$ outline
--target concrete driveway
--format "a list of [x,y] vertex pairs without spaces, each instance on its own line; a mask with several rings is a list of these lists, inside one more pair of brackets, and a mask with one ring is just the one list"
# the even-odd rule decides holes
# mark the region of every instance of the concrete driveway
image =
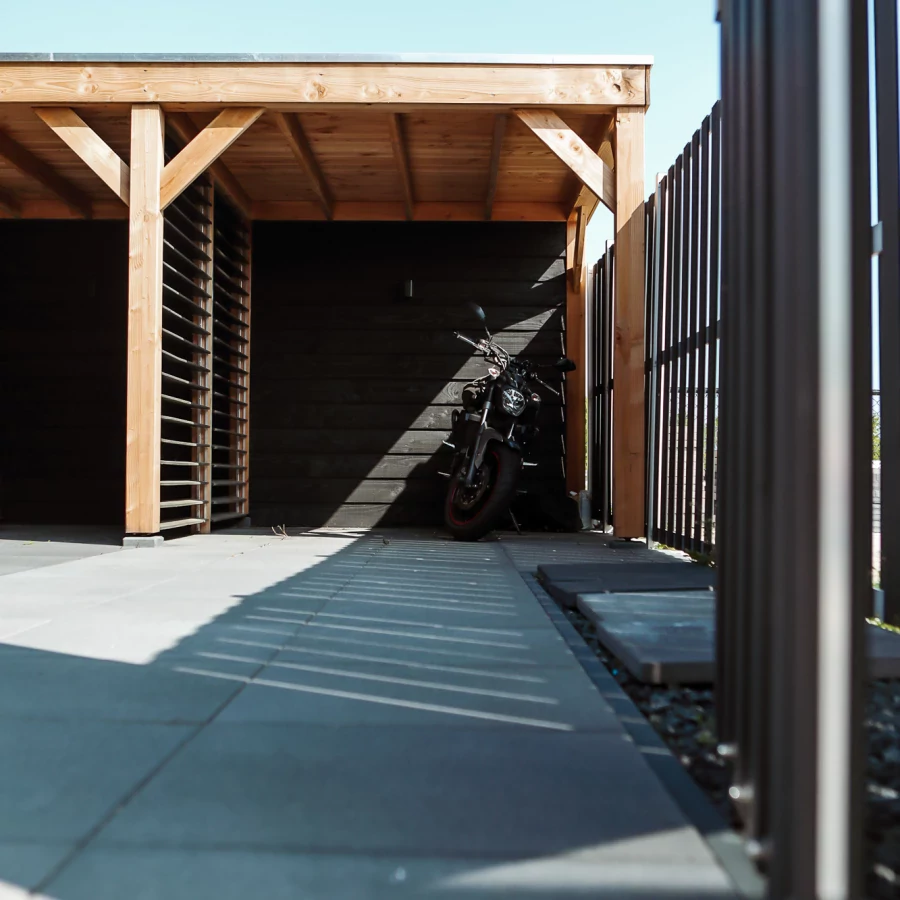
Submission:
[[697,832],[669,797],[520,574],[541,562],[595,559],[603,544],[598,537],[515,538],[465,546],[433,534],[316,532],[294,537],[225,534],[172,541],[159,549],[105,553],[0,577],[0,895],[82,900],[245,898],[519,897],[732,898],[730,882]]

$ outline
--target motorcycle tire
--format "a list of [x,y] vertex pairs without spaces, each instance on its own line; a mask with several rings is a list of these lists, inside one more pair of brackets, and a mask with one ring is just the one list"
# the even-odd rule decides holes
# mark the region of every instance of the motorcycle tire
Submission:
[[458,477],[458,472],[454,472],[446,496],[444,513],[445,525],[454,538],[461,541],[476,541],[490,532],[500,518],[509,508],[515,496],[522,467],[522,459],[519,453],[504,445],[492,443],[486,452],[482,468],[487,467],[491,482],[473,510],[463,510],[456,501],[457,494],[463,487]]

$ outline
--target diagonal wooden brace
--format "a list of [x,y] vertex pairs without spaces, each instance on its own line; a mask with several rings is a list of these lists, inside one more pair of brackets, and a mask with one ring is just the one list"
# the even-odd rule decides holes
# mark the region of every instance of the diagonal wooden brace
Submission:
[[608,209],[615,212],[615,200],[616,194],[614,173],[600,157],[552,110],[520,109],[514,111],[521,121],[561,159],[587,188],[591,190]]
[[237,140],[263,113],[263,108],[231,108],[223,111],[167,164],[163,170],[160,188],[160,206],[163,211]]

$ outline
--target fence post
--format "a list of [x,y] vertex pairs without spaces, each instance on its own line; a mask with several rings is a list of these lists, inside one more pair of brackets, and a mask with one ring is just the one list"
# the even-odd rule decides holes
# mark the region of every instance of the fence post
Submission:
[[900,171],[898,136],[898,89],[897,0],[875,0],[874,5],[878,184],[878,213],[882,228],[882,246],[878,260],[880,346],[881,430],[881,585],[884,591],[884,620],[894,625],[900,624],[900,463],[900,327]]

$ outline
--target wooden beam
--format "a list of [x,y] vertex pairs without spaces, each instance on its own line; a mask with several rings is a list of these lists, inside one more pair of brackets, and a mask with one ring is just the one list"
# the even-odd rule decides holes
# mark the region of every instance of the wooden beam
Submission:
[[91,218],[91,202],[89,197],[60,175],[46,163],[13,139],[5,132],[0,129],[0,156],[23,174],[39,183],[84,218]]
[[407,143],[406,143],[403,124],[399,113],[390,113],[389,120],[390,135],[395,161],[401,177],[407,219],[411,221],[414,217],[414,211],[415,201]]
[[613,502],[615,535],[624,538],[642,537],[645,532],[645,451],[644,394],[645,354],[644,318],[645,313],[644,158],[644,114],[642,110],[619,110],[616,122],[616,194],[615,229],[616,264],[614,325],[615,331],[614,363],[615,379],[613,414]]
[[9,217],[16,218],[20,218],[22,214],[22,210],[21,205],[17,199],[11,194],[0,189],[0,212]]
[[[363,202],[339,201],[334,204],[333,217],[335,221],[402,221],[408,219],[405,202]],[[491,221],[554,222],[566,222],[566,213],[561,205],[554,203],[524,202],[494,202]],[[312,201],[263,201],[252,204],[252,218],[256,220],[289,221],[325,221],[325,216],[319,204]],[[479,202],[421,202],[414,205],[413,221],[484,221],[484,204]]]
[[287,141],[294,155],[303,167],[325,215],[328,220],[333,219],[333,208],[334,202],[331,192],[299,119],[296,114],[277,112],[273,114],[277,125]]
[[580,65],[520,64],[361,63],[189,62],[34,62],[4,63],[0,72],[0,101],[7,103],[77,106],[115,103],[128,104],[152,102],[178,105],[182,111],[214,106],[262,106],[294,109],[388,106],[398,111],[431,108],[489,107],[498,111],[518,107],[549,105],[561,110],[607,113],[620,106],[647,106],[649,64],[630,62]]
[[[83,220],[84,216],[58,199],[31,199],[8,196],[12,208],[6,207],[0,200],[0,218],[19,218],[25,220]],[[93,201],[91,205],[91,220],[126,220],[128,216],[128,208],[117,198]]]
[[54,131],[125,204],[129,206],[130,172],[128,166],[72,109],[49,107],[33,109],[37,116]]
[[586,425],[586,385],[585,320],[586,279],[584,272],[576,272],[579,224],[577,213],[572,213],[567,222],[566,264],[567,268],[566,355],[576,363],[576,371],[566,374],[565,389],[566,442],[566,491],[573,492],[584,490],[586,481],[585,453]]
[[571,170],[609,209],[614,211],[615,197],[615,180],[612,170],[586,144],[553,110],[545,109],[540,110],[515,110],[518,116]]
[[163,113],[159,105],[137,105],[132,108],[129,240],[128,335],[126,481],[126,532],[130,534],[156,534],[160,529],[160,472],[162,333],[163,219],[160,199],[160,189],[164,163],[163,135],[164,127]]
[[162,176],[160,201],[163,211],[255,122],[263,112],[263,108],[236,108],[224,110],[165,166]]
[[[208,170],[210,176],[215,185],[245,217],[251,218],[252,201],[235,176],[221,159],[217,159],[210,166]],[[196,138],[200,131],[186,113],[173,113],[166,116],[166,124],[182,142],[186,145]]]
[[488,187],[485,208],[485,220],[491,219],[498,180],[502,146],[507,124],[507,115],[499,114],[495,117],[492,141],[492,145],[489,168]]
[[581,288],[581,279],[585,270],[584,261],[586,234],[586,227],[588,223],[588,216],[583,207],[578,207],[573,212],[576,221],[575,232],[574,259],[571,273],[574,280],[573,286],[577,290]]

